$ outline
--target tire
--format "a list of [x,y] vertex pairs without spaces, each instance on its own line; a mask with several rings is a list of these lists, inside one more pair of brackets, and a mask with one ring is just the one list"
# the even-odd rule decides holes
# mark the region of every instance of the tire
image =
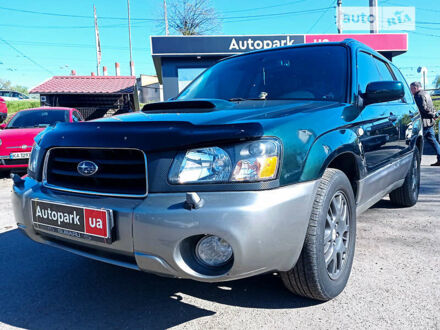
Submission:
[[420,153],[417,147],[415,147],[412,161],[411,166],[405,178],[404,184],[399,188],[396,189],[389,194],[390,199],[393,204],[404,207],[409,207],[413,206],[417,203],[419,194],[420,186],[420,165],[421,161],[420,157]]
[[[296,265],[289,271],[280,273],[284,285],[292,292],[297,295],[313,299],[324,301],[330,300],[340,294],[346,286],[351,270],[355,250],[356,230],[356,205],[352,187],[347,177],[342,171],[330,168],[325,171],[318,188],[315,199],[302,251]],[[345,220],[343,216],[338,217],[337,206],[339,201],[343,205],[340,209],[346,211],[340,213],[346,215]],[[334,252],[337,252],[334,259]],[[344,222],[348,228],[343,225]]]

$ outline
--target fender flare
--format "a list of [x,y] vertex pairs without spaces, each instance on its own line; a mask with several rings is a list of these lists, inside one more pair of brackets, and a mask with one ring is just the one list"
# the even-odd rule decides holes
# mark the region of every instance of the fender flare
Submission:
[[348,153],[354,155],[358,169],[359,176],[361,177],[365,175],[364,156],[362,146],[356,133],[351,129],[339,129],[337,130],[331,131],[320,136],[314,141],[307,155],[303,168],[300,181],[306,181],[315,180],[321,178],[328,165],[337,157],[343,154]]

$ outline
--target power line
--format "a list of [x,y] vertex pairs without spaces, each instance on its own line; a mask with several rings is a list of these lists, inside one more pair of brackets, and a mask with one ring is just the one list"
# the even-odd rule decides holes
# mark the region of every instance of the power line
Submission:
[[254,18],[263,17],[280,16],[294,14],[298,14],[315,12],[319,12],[323,10],[326,10],[333,7],[322,7],[324,8],[307,9],[309,10],[294,11],[275,13],[267,14],[251,15],[241,16],[229,17],[225,17],[224,20],[237,19],[241,19]]
[[425,33],[409,30],[402,30],[409,33],[411,33],[420,35],[429,36],[436,37],[440,38],[440,35],[431,34],[427,33]]
[[[93,15],[75,15],[71,14],[53,13],[49,12],[35,11],[19,9],[11,8],[0,6],[0,9],[10,11],[25,13],[30,14],[36,14],[50,16],[64,17],[73,18],[78,18],[93,19]],[[115,17],[104,16],[99,18],[102,19],[117,20],[121,20],[125,21],[127,19],[123,17]],[[136,18],[132,20],[145,21],[159,21],[162,19],[148,18]]]
[[430,22],[422,21],[418,21],[417,24],[427,24],[440,25],[440,22]]
[[[65,43],[61,43],[42,41],[32,41],[10,40],[4,40],[11,44],[15,44],[29,46],[36,46],[49,47],[53,46],[55,47],[78,48],[95,48],[95,45],[91,44],[81,44]],[[123,50],[127,50],[128,51],[126,47],[118,46],[106,46],[107,49]],[[135,50],[145,51],[145,48],[141,47],[133,47],[134,51]]]
[[18,53],[27,59],[35,65],[41,68],[51,74],[53,74],[53,72],[43,66],[35,61],[31,58],[12,45],[7,41],[1,38],[0,37],[0,41],[1,41]]
[[259,10],[273,8],[277,7],[290,5],[300,3],[305,1],[307,0],[296,0],[298,1],[293,1],[285,3],[281,3],[268,6],[251,8],[236,10],[223,11],[223,13],[227,13],[246,12]]
[[[93,29],[94,27],[93,25],[75,26],[38,26],[34,25],[12,24],[0,24],[0,26],[12,27],[14,28],[35,29],[89,29],[89,28]],[[115,24],[101,25],[100,28],[126,27],[126,24],[118,23],[120,24]],[[145,27],[144,25],[140,25],[142,24],[149,23],[147,22],[135,22],[137,23],[132,23],[132,26],[134,26],[141,27],[139,26]]]
[[[331,8],[335,8],[334,5],[333,7],[329,7],[324,11],[323,12],[315,22],[308,30],[306,33],[307,34],[311,32],[312,30],[320,21],[328,11]],[[331,0],[329,5],[331,5],[334,1],[335,0]]]
[[[431,8],[423,8],[417,7],[416,9],[421,11],[436,12],[440,12],[440,10],[436,10]],[[406,4],[399,4],[394,2],[390,2],[390,4],[397,6],[401,6],[404,7],[408,5]]]
[[[254,15],[237,16],[225,17],[219,19],[223,20],[248,19],[264,17],[270,17],[287,15],[294,14],[298,14],[315,12],[325,10],[332,7],[326,7],[322,8],[310,9],[305,10],[284,12]],[[46,12],[26,10],[11,8],[0,6],[0,10],[4,10],[24,13],[41,15],[62,17],[75,18],[80,18],[93,19],[93,16],[67,14]],[[118,17],[100,16],[99,18],[100,20],[105,19],[117,20],[121,20],[125,21],[127,19],[124,17]],[[162,19],[150,18],[131,18],[131,20],[136,21],[159,21]]]

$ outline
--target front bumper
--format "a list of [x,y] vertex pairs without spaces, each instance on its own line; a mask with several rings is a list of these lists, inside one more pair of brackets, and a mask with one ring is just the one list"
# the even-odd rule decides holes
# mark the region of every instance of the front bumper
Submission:
[[[12,159],[11,160],[10,155],[0,155],[0,170],[4,169],[5,170],[18,168],[16,169],[26,169],[28,166],[28,159]],[[27,151],[25,152],[29,152],[31,151]],[[19,151],[22,152],[22,150]]]
[[[51,190],[30,178],[26,178],[24,185],[14,186],[12,195],[13,207],[18,227],[24,231],[34,241],[51,245],[94,259],[131,268],[163,275],[209,282],[233,280],[271,271],[286,271],[294,266],[301,252],[316,191],[319,180],[307,182],[265,191],[215,192],[198,193],[205,203],[202,208],[190,211],[184,207],[185,193],[172,193],[150,194],[144,199],[117,198],[80,195]],[[78,238],[68,237],[34,228],[32,224],[30,200],[37,198],[43,200],[88,207],[113,209],[115,228],[115,238],[112,244],[84,241]],[[234,257],[231,267],[219,273],[200,271],[186,253],[189,238],[206,234],[216,235],[225,239],[232,246]]]

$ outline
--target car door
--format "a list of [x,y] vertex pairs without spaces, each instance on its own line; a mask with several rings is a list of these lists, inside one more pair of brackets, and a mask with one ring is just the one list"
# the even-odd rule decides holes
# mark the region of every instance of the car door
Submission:
[[[366,105],[361,114],[362,120],[362,134],[360,134],[360,140],[364,150],[365,158],[368,171],[370,172],[392,161],[400,153],[399,134],[399,104],[390,102],[385,102]],[[386,63],[369,53],[360,50],[357,55],[358,85],[358,89],[361,96],[365,91],[368,83],[376,81],[386,81],[395,80]]]
[[400,152],[401,155],[405,154],[411,151],[410,142],[413,137],[415,131],[416,133],[418,128],[414,123],[419,117],[419,112],[416,104],[412,95],[409,87],[405,79],[399,70],[393,65],[390,66],[394,74],[397,81],[401,81],[404,86],[405,95],[401,100],[393,101],[398,105],[399,111],[399,142],[401,151]]

